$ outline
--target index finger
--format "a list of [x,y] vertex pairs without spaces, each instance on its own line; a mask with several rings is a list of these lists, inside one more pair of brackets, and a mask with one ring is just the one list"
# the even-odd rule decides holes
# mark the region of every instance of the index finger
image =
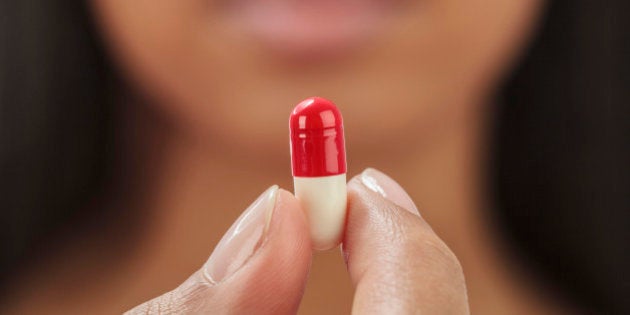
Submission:
[[348,182],[348,216],[343,248],[351,279],[356,288],[353,306],[353,314],[407,314],[412,313],[445,314],[469,314],[463,271],[456,257],[417,212],[415,205],[401,187],[381,172],[370,169]]

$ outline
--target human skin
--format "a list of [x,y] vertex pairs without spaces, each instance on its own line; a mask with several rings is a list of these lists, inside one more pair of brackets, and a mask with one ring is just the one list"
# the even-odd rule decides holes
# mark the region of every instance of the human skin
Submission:
[[[399,185],[382,173],[369,168],[349,182],[348,222],[343,242],[343,251],[351,281],[356,288],[352,309],[352,314],[469,314],[465,282],[461,266],[452,252],[421,217],[415,204]],[[222,240],[206,264],[177,288],[130,310],[129,314],[227,313],[236,314],[294,314],[298,309],[307,277],[312,253],[306,218],[298,200],[288,192],[272,187],[239,219]],[[257,243],[254,247],[247,245]]]
[[[402,1],[388,11],[368,33],[342,44],[334,38],[319,38],[313,46],[299,41],[281,45],[238,25],[245,17],[235,17],[227,1],[154,1],[92,0],[93,13],[111,57],[123,77],[127,93],[119,117],[118,134],[124,144],[112,195],[104,196],[106,207],[117,207],[142,216],[140,227],[125,227],[136,233],[132,254],[116,246],[100,247],[97,259],[89,255],[95,246],[69,242],[22,283],[16,308],[35,303],[50,313],[65,313],[90,308],[96,313],[126,310],[175,288],[206,261],[211,250],[248,202],[263,188],[275,183],[287,189],[291,187],[287,142],[287,116],[294,104],[308,96],[318,95],[332,99],[344,113],[348,152],[349,176],[371,166],[385,170],[401,183],[417,203],[423,219],[455,255],[465,274],[471,312],[484,314],[553,313],[559,310],[539,293],[542,286],[511,269],[512,262],[499,249],[502,245],[484,211],[489,206],[483,184],[486,140],[492,93],[530,38],[543,4],[539,0]],[[354,306],[356,280],[336,251],[316,254],[300,310],[302,314],[347,313]],[[90,269],[99,265],[100,280],[87,284],[79,270]],[[35,282],[42,292],[65,292],[64,296],[29,293]],[[462,279],[454,277],[444,281],[453,284]],[[58,302],[72,295],[72,303]],[[79,290],[82,294],[67,294]]]
[[[388,1],[394,4],[379,10],[379,18],[365,18],[365,23],[375,24],[366,35],[347,38],[355,44],[326,46],[325,40],[334,41],[335,37],[319,39],[320,45],[308,45],[316,37],[300,34],[305,39],[289,45],[282,45],[260,36],[248,28],[239,26],[251,20],[233,11],[244,11],[239,5],[233,8],[228,4],[238,1],[163,0],[153,1],[93,0],[95,15],[100,22],[105,39],[121,68],[136,89],[151,101],[156,110],[162,112],[189,136],[218,141],[234,150],[255,154],[268,162],[286,154],[286,113],[301,99],[315,95],[330,98],[342,108],[349,137],[355,150],[365,152],[374,144],[421,134],[438,124],[480,111],[492,89],[526,41],[541,5],[539,0],[502,1],[498,0],[446,1]],[[334,11],[335,6],[325,7],[326,0],[313,4],[295,5],[296,15],[304,20],[316,9]],[[320,23],[341,23],[347,16],[333,17]],[[308,53],[317,49],[326,51],[322,56]],[[248,141],[252,134],[258,135],[257,141]],[[356,4],[379,2],[366,0]],[[391,145],[390,150],[402,149]],[[282,4],[291,1],[273,1]]]

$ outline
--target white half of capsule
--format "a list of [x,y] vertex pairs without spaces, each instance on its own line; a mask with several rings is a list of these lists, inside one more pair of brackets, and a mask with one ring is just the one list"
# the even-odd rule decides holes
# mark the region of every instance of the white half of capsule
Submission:
[[345,224],[347,199],[346,182],[346,174],[320,177],[294,177],[294,191],[295,195],[299,200],[306,213],[308,220],[314,249],[321,250],[326,250],[335,247],[340,243]]

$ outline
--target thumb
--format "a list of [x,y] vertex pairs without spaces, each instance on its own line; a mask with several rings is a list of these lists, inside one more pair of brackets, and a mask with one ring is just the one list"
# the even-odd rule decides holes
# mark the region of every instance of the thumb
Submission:
[[356,288],[352,314],[468,314],[468,308],[465,283],[462,269],[456,257],[445,244],[422,218],[412,200],[398,184],[381,172],[372,169],[368,169],[348,183],[348,212],[347,225],[343,248],[351,279]]
[[306,220],[297,200],[288,192],[273,186],[265,192],[244,212],[223,237],[204,266],[177,288],[130,310],[127,314],[176,314],[187,313],[198,314],[202,313],[223,314],[292,314],[296,312],[302,296],[311,260],[311,247]]

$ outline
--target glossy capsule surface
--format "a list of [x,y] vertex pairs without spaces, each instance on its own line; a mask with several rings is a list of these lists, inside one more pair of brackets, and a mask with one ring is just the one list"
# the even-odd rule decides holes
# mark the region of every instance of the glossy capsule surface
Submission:
[[292,112],[289,120],[292,163],[295,196],[299,199],[308,219],[313,249],[324,250],[332,248],[340,243],[345,223],[347,198],[346,183],[346,163],[343,122],[339,109],[331,102],[325,99],[317,97],[312,97],[299,103]]
[[319,97],[311,97],[301,102],[295,107],[290,116],[290,135],[293,176],[302,177],[313,177],[337,175],[346,173],[346,160],[343,123],[342,116],[337,106],[330,101]]

